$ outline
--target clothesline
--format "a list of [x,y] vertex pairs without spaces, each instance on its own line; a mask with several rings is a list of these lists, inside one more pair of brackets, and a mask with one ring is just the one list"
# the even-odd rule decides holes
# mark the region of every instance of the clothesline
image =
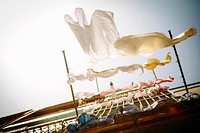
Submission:
[[[91,62],[99,61],[110,58],[113,55],[125,56],[130,57],[134,57],[139,54],[142,55],[149,55],[153,53],[157,50],[171,46],[175,49],[175,45],[182,41],[183,41],[192,36],[196,35],[197,31],[196,27],[191,27],[186,30],[174,38],[173,39],[171,33],[169,39],[165,34],[158,32],[154,32],[137,35],[131,35],[120,37],[116,26],[114,20],[114,14],[109,11],[96,10],[92,15],[90,24],[87,22],[85,14],[82,8],[76,8],[74,13],[77,20],[78,21],[74,21],[70,15],[66,14],[64,17],[67,23],[73,32],[81,46],[83,50],[89,58],[90,62],[83,64],[86,65],[90,64],[95,65]],[[138,68],[150,70],[154,71],[157,66],[163,66],[166,64],[170,63],[171,59],[168,59],[167,58],[172,56],[167,56],[166,60],[162,62],[155,58],[150,59],[141,66],[140,68],[138,63],[136,68],[134,65],[126,66],[122,66],[105,70],[99,72],[92,69],[93,68],[88,68],[86,73],[75,76],[74,74],[70,73],[68,75],[69,78],[68,83],[71,85],[74,81],[79,80],[83,80],[87,79],[90,80],[94,80],[94,77],[101,77],[106,78],[114,75],[121,71],[122,72],[126,72],[133,71]],[[177,58],[178,63],[182,74],[182,71],[178,57]],[[82,66],[78,65],[77,67]]]

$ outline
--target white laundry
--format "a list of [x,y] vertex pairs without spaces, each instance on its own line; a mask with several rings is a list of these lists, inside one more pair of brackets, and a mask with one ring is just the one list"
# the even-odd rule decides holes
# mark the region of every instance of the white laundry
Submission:
[[119,38],[119,34],[115,25],[114,20],[113,13],[109,11],[95,10],[95,11],[92,15],[91,22],[89,25],[86,19],[85,14],[82,8],[76,8],[74,13],[76,17],[77,21],[77,22],[73,20],[71,16],[67,14],[64,17],[69,26],[75,35],[77,39],[82,47],[83,51],[87,54],[89,58],[92,62],[108,58],[116,53],[117,51],[114,47],[114,42]]
[[81,81],[86,80],[90,80],[90,81],[94,80],[95,77],[107,78],[115,75],[118,73],[123,72],[132,73],[139,68],[141,69],[143,75],[144,70],[142,65],[138,64],[133,64],[131,65],[125,66],[121,66],[114,68],[108,69],[101,71],[98,72],[93,70],[94,69],[89,68],[88,67],[87,72],[77,75],[72,74],[74,73],[69,73],[68,75],[69,81],[68,79],[68,84],[72,84],[76,81],[79,80]]

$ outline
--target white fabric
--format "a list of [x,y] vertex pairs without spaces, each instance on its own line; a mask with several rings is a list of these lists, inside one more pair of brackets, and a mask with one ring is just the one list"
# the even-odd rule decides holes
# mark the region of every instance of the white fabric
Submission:
[[117,52],[115,48],[114,47],[114,43],[119,37],[119,35],[116,27],[114,22],[113,13],[108,11],[97,10],[93,13],[90,24],[88,24],[86,19],[85,14],[82,8],[76,8],[75,11],[75,15],[77,19],[77,22],[74,21],[70,15],[66,14],[64,17],[69,26],[74,33],[77,39],[82,47],[83,51],[87,54],[91,62],[97,61],[99,60],[108,58],[113,55]]
[[81,81],[86,80],[90,80],[90,81],[94,80],[95,77],[107,78],[115,75],[118,73],[123,72],[132,73],[139,68],[142,70],[142,74],[143,74],[144,70],[142,65],[138,64],[131,64],[133,65],[125,66],[121,66],[114,68],[109,69],[98,72],[97,72],[90,68],[87,69],[87,72],[83,73],[79,75],[74,75],[73,73],[69,73],[68,77],[68,79],[69,77],[68,84],[73,84],[75,81],[79,80]]
[[136,56],[138,53],[144,55],[149,55],[153,53],[156,50],[174,45],[182,41],[187,39],[187,38],[192,36],[196,34],[196,30],[193,26],[192,28],[190,28],[173,39],[168,38],[167,36],[163,34],[158,32],[154,32],[145,34],[137,35],[131,35],[122,37],[117,40],[116,39],[115,45],[114,43],[116,49],[124,55],[127,56]]
[[190,28],[173,39],[171,39],[164,34],[163,33],[155,32],[138,35],[133,35],[125,36],[120,38],[116,27],[114,21],[113,13],[109,11],[96,10],[92,15],[90,24],[87,22],[85,14],[82,8],[76,8],[74,13],[76,17],[77,21],[74,21],[70,15],[66,14],[64,17],[69,26],[75,35],[77,39],[82,47],[83,51],[87,54],[91,62],[95,62],[99,60],[105,59],[115,55],[136,56],[138,53],[144,55],[150,55],[156,50],[174,45],[196,34],[196,28],[192,27]]

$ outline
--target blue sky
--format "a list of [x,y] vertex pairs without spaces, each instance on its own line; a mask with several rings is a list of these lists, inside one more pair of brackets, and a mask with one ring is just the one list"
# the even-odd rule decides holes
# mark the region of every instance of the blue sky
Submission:
[[[200,76],[199,72],[200,64],[199,56],[200,44],[200,36],[198,32],[200,28],[199,8],[200,4],[199,0],[169,0],[165,1],[157,0],[153,0],[149,1],[145,0],[101,0],[97,1],[91,0],[51,0],[53,1],[45,0],[36,1],[32,0],[19,0],[15,1],[11,0],[0,0],[0,55],[0,108],[0,117],[16,113],[30,109],[38,109],[72,100],[70,89],[67,83],[67,78],[63,56],[61,51],[65,50],[69,66],[71,72],[79,73],[85,70],[89,66],[83,65],[87,59],[73,33],[64,20],[64,15],[69,14],[73,16],[74,9],[77,7],[82,7],[89,22],[92,14],[96,9],[111,11],[114,13],[114,19],[119,33],[121,37],[127,35],[141,34],[155,31],[163,33],[168,36],[168,30],[171,30],[174,37],[185,30],[190,27],[194,27],[198,30],[196,35],[176,45],[183,70],[188,84],[200,81]],[[143,57],[139,55],[134,58],[120,58],[102,61],[97,65],[90,65],[98,71],[120,65],[143,64],[149,58],[156,58],[163,60],[168,52],[171,52],[172,58],[172,62],[164,67],[157,67],[155,70],[157,77],[164,78],[171,76],[175,78],[175,82],[167,84],[171,87],[175,87],[183,84],[183,83],[172,47],[168,47],[154,52],[150,57]],[[128,74],[122,73],[107,79],[98,79],[100,90],[108,89],[111,80],[116,87],[128,85],[133,81],[135,82],[153,80],[154,77],[151,71],[145,70],[144,74],[140,75],[141,71],[139,70],[132,74]],[[75,92],[86,91],[97,92],[96,83],[86,81],[84,82],[78,82],[73,85]]]

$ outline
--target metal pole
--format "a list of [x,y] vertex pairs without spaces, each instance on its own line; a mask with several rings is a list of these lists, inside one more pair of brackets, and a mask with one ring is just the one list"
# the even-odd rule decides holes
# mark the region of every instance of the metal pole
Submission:
[[[181,65],[178,55],[175,45],[171,46],[173,47],[177,60],[181,74],[181,75],[183,79],[184,85],[185,85],[186,93],[190,92],[188,90],[186,81],[184,75]],[[172,35],[171,30],[168,30],[169,34],[171,39],[173,39]]]
[[99,94],[99,87],[97,79],[97,77],[95,77],[96,84],[98,92]]
[[[156,80],[158,79],[154,70],[152,70],[153,73]],[[158,84],[159,88],[161,87],[160,84]]]
[[157,77],[154,70],[152,70],[153,73],[156,80],[157,80]]
[[[76,104],[75,99],[75,98],[72,85],[70,83],[70,87],[71,91],[74,104],[76,115],[78,118],[78,113]],[[66,58],[64,49],[63,52],[62,50],[65,62],[67,74],[69,74],[69,70]],[[69,77],[68,76],[68,78],[69,78]]]

